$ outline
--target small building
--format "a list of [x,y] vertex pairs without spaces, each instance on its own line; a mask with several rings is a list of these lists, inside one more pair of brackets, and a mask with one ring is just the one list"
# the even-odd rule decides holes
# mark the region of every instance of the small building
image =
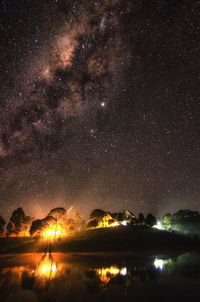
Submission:
[[100,220],[98,224],[98,228],[102,228],[109,227],[119,226],[120,224],[117,220],[112,217],[108,212],[105,216],[103,216],[101,220]]
[[101,211],[102,212],[101,215],[99,215],[95,217],[93,217],[87,221],[86,226],[87,229],[102,228],[119,226],[122,225],[122,226],[135,225],[136,223],[136,218],[134,214],[128,210],[126,211],[122,210],[124,211],[120,212],[113,213]]

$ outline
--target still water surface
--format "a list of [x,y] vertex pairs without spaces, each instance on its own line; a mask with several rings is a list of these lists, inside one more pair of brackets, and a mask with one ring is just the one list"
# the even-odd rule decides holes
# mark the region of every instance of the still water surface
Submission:
[[77,255],[57,253],[43,255],[39,254],[0,255],[0,302],[20,301],[24,302],[49,301],[61,302],[62,301],[166,301],[200,301],[200,255],[193,253],[187,253],[180,255],[159,255],[149,256],[135,255],[123,256],[117,255]]

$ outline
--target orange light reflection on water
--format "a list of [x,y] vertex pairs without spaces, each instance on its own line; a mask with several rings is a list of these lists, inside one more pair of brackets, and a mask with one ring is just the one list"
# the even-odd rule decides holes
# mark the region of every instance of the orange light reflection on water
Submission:
[[120,273],[120,269],[116,267],[112,266],[109,268],[104,268],[96,269],[96,271],[99,276],[101,281],[106,284],[107,283],[111,280],[111,278],[115,277],[116,276]]
[[53,279],[57,275],[58,271],[58,267],[50,253],[45,255],[43,255],[39,262],[35,267],[31,268],[29,265],[25,266],[15,266],[11,268],[5,268],[1,271],[3,275],[8,273],[11,272],[15,274],[18,279],[20,279],[21,278],[23,273],[27,271],[29,275],[32,275],[36,277],[36,278]]
[[46,254],[48,255],[43,256],[38,265],[36,269],[36,276],[48,278],[54,278],[57,272],[57,266],[55,262],[54,263],[52,256],[50,254]]

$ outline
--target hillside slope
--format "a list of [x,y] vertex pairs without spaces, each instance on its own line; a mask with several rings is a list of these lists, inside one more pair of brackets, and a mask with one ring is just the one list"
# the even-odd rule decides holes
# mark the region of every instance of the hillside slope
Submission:
[[161,231],[144,226],[137,226],[135,227],[121,227],[98,229],[84,231],[80,232],[75,235],[62,240],[56,244],[52,247],[53,251],[74,252],[101,252],[130,251],[134,251],[143,250],[148,251],[152,250],[156,251],[162,251],[176,249],[185,249],[200,248],[200,241],[190,239],[177,234],[171,233],[165,231]]

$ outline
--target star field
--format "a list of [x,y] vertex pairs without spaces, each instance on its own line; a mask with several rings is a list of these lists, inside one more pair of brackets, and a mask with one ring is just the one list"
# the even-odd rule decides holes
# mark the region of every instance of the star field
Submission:
[[28,214],[37,217],[45,215],[52,208],[57,206],[74,207],[87,216],[93,208],[102,208],[106,210],[130,209],[134,214],[151,212],[157,215],[183,208],[200,209],[200,173],[199,162],[200,140],[200,72],[199,65],[200,43],[200,27],[199,23],[200,1],[128,0],[71,1],[63,0],[31,1],[2,0],[0,12],[0,34],[1,38],[0,51],[1,60],[0,89],[0,213],[7,218],[16,207],[22,206]]

